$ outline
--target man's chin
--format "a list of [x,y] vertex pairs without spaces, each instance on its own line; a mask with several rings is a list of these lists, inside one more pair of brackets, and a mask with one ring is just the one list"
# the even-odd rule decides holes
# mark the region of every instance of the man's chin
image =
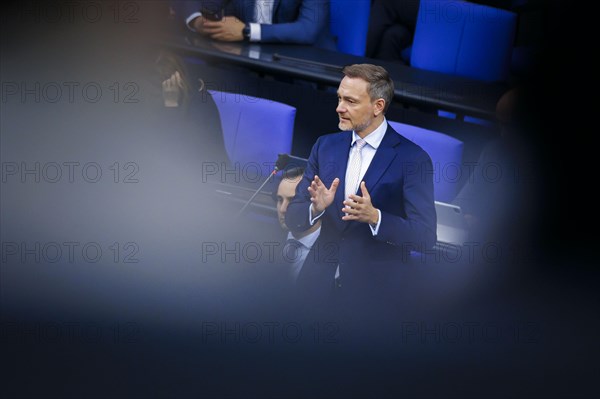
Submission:
[[340,121],[338,125],[338,128],[342,131],[349,131],[353,130],[352,125],[348,122],[344,121]]

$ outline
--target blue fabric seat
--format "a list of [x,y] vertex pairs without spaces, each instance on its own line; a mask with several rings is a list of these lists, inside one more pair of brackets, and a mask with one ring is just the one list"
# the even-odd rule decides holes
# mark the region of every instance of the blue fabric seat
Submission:
[[457,194],[462,181],[462,166],[463,142],[445,134],[414,126],[392,121],[387,121],[394,130],[419,146],[428,153],[433,163],[434,183],[434,200],[444,202],[451,202]]
[[338,51],[359,56],[364,56],[366,51],[366,45],[370,11],[371,4],[371,0],[330,0],[330,31],[336,39]]
[[459,0],[421,0],[410,60],[413,67],[486,81],[506,81],[510,70],[512,52],[516,31],[517,15],[512,12]]
[[209,91],[213,97],[220,114],[226,151],[232,163],[239,166],[244,173],[257,175],[260,168],[262,176],[267,176],[272,170],[279,153],[291,153],[296,108],[285,104],[266,99],[239,94],[217,91]]

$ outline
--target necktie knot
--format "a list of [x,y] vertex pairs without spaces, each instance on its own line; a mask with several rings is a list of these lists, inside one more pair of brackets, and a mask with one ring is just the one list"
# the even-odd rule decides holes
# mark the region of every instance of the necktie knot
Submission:
[[366,141],[363,139],[357,139],[355,143],[357,151],[361,151],[362,148],[366,145]]

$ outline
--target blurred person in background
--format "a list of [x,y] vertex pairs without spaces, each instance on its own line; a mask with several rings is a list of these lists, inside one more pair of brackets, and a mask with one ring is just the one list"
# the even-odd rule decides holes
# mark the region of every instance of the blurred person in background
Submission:
[[328,0],[282,0],[278,1],[268,0],[233,0],[227,1],[211,0],[209,1],[197,1],[175,2],[173,6],[175,11],[190,29],[219,41],[239,42],[243,41],[273,43],[289,43],[313,45],[317,47],[335,50],[335,43],[333,37],[329,31],[329,21],[330,5]]
[[283,259],[285,263],[289,264],[289,273],[292,281],[295,283],[302,268],[311,250],[317,241],[321,228],[321,221],[318,221],[307,230],[299,232],[297,231],[292,232],[288,227],[285,220],[288,206],[295,195],[297,185],[301,180],[305,169],[294,167],[284,171],[283,177],[278,185],[275,197],[277,206],[278,221],[283,231],[287,232],[287,241],[283,248]]

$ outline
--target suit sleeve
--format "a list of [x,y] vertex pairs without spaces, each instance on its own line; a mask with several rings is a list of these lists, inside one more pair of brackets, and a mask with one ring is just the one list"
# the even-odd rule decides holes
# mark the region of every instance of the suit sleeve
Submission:
[[312,182],[315,175],[319,175],[319,170],[318,155],[320,142],[320,138],[318,138],[311,151],[303,177],[296,188],[296,192],[294,197],[288,206],[286,214],[286,224],[291,231],[305,231],[311,227],[309,217],[309,208],[311,204],[308,188]]
[[424,151],[420,151],[415,161],[405,164],[403,191],[405,218],[381,210],[382,218],[378,233],[374,238],[392,245],[401,246],[419,251],[430,249],[437,241],[436,231],[437,227],[437,221],[434,203],[433,176],[433,168],[431,160]]
[[329,28],[330,5],[328,0],[303,0],[296,21],[285,23],[278,23],[270,25],[265,24],[261,25],[261,42],[274,42],[304,44],[314,44],[318,39],[321,32]]

